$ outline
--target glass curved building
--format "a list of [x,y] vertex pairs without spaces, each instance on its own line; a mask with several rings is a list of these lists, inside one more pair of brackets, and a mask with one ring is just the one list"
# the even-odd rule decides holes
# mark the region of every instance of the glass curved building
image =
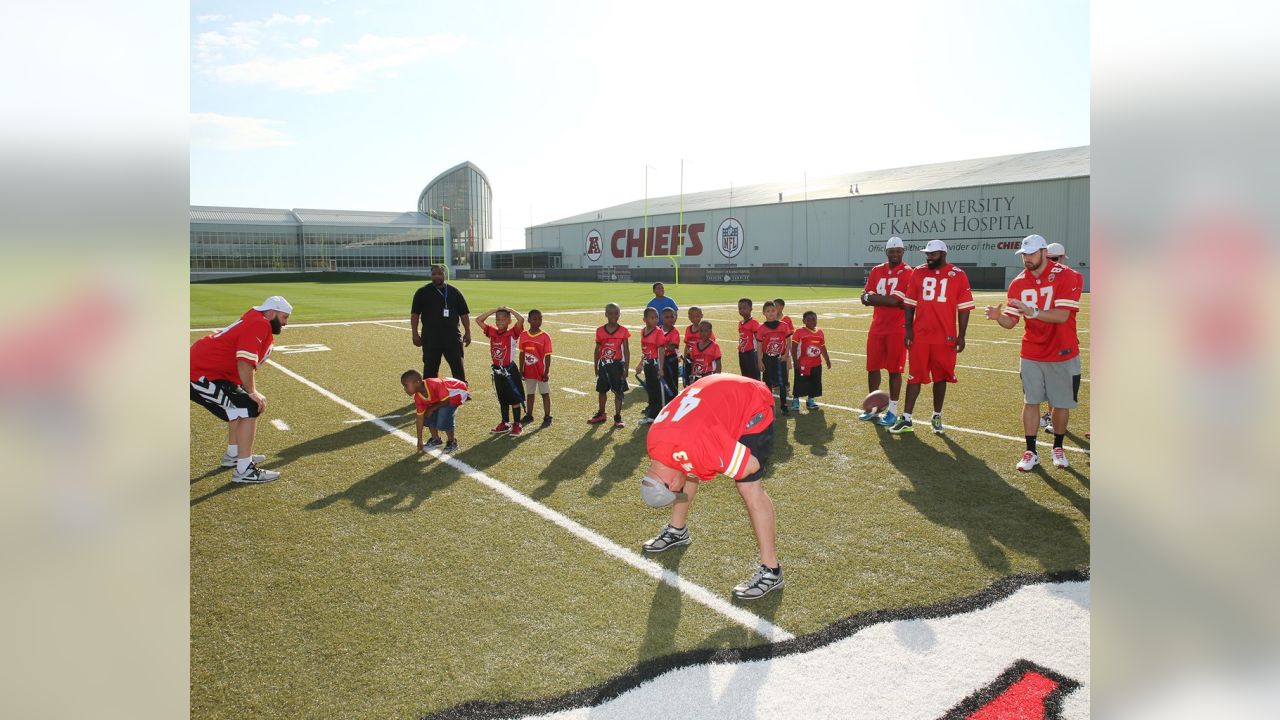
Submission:
[[452,255],[450,264],[456,267],[483,268],[482,256],[486,241],[492,238],[492,190],[488,177],[471,162],[464,162],[443,172],[425,186],[419,197],[418,212],[446,221],[452,230]]

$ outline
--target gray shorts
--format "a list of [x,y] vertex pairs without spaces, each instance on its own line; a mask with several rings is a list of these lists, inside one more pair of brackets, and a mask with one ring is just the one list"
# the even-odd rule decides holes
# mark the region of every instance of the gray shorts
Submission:
[[1026,404],[1037,405],[1047,401],[1056,409],[1072,409],[1077,406],[1073,392],[1073,375],[1079,372],[1079,363],[1070,360],[1057,362],[1042,362],[1020,359],[1020,371]]

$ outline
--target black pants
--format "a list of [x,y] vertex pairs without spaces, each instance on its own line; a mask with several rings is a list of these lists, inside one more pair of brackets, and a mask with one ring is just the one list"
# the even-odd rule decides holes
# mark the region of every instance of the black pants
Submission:
[[788,389],[788,381],[785,358],[781,356],[766,355],[763,358],[763,380],[768,387],[777,389],[782,408],[786,409]]
[[760,369],[758,365],[757,352],[753,350],[749,352],[738,352],[741,374],[745,377],[757,380],[761,379]]
[[644,381],[648,397],[648,403],[643,414],[650,419],[655,418],[665,405],[674,397],[676,389],[669,385],[660,366],[659,362],[655,360],[651,361],[647,360],[643,363]]
[[461,342],[456,342],[448,345],[428,347],[424,345],[423,350],[424,378],[437,378],[442,357],[449,365],[451,377],[466,382],[463,360],[463,348]]

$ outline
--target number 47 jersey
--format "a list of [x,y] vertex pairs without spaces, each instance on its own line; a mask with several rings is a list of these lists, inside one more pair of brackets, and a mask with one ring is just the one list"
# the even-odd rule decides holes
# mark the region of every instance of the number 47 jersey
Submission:
[[751,456],[750,450],[738,441],[744,436],[761,432],[773,422],[774,397],[764,383],[737,375],[715,374],[698,380],[669,402],[650,425],[647,436],[647,452],[652,459],[705,482],[722,473],[736,480],[747,475],[746,467]]

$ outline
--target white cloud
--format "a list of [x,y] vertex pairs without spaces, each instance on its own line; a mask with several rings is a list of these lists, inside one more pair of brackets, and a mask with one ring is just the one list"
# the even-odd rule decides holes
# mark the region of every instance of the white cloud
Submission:
[[319,47],[319,40],[313,37],[309,37],[301,40],[298,44],[302,47],[312,49]]
[[227,16],[212,14],[204,15],[197,16],[196,21],[200,23],[219,22],[227,19]]
[[292,139],[286,134],[269,126],[282,124],[281,121],[239,116],[230,116],[213,113],[191,113],[191,139],[193,146],[201,146],[224,150],[246,150],[285,146],[293,144]]

